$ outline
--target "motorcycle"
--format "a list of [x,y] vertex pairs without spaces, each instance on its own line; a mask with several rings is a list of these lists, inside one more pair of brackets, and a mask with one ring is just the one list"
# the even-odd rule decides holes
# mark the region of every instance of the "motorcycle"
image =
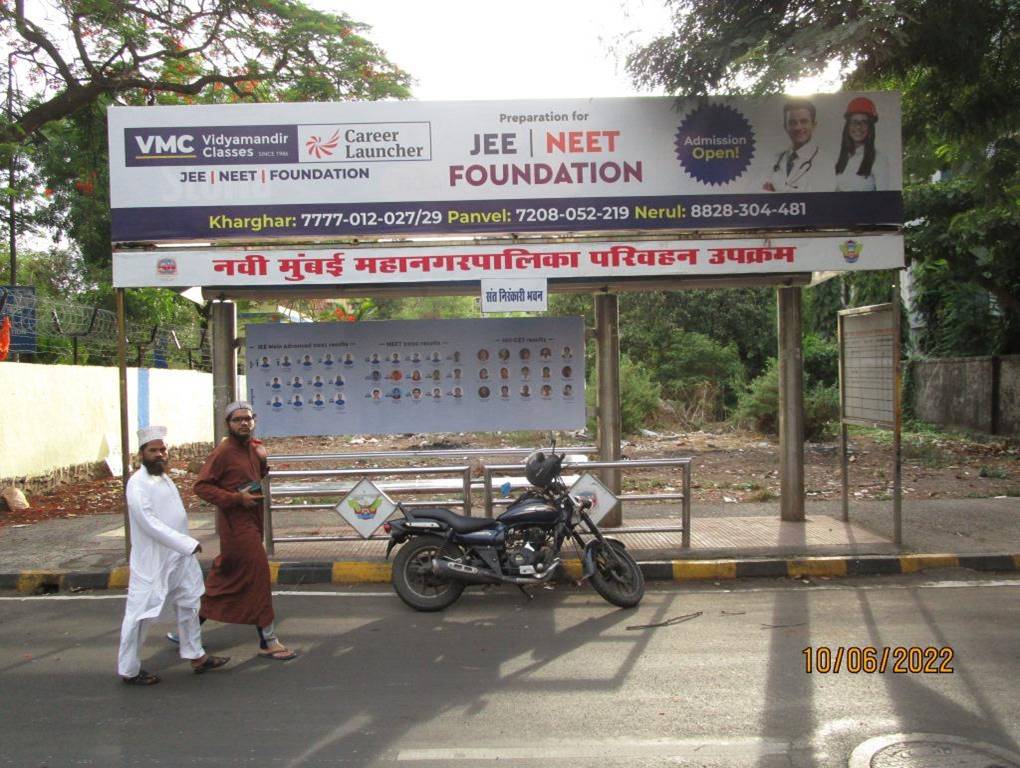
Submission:
[[560,474],[564,455],[555,453],[555,441],[550,452],[536,451],[525,461],[525,475],[532,488],[524,492],[496,519],[465,516],[441,507],[410,509],[397,505],[402,517],[390,519],[383,527],[390,537],[385,557],[400,544],[392,569],[392,584],[400,599],[418,611],[439,611],[456,602],[467,585],[514,584],[527,593],[525,587],[547,584],[563,567],[560,549],[570,539],[582,550],[582,581],[587,580],[606,601],[623,608],[637,606],[644,594],[643,572],[620,541],[604,537],[588,513],[593,499],[570,495]]

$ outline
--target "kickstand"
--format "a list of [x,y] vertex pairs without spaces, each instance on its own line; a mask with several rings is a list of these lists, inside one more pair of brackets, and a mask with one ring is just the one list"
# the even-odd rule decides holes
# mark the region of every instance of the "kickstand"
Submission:
[[527,590],[523,585],[517,584],[518,589],[530,600],[534,600],[534,595]]

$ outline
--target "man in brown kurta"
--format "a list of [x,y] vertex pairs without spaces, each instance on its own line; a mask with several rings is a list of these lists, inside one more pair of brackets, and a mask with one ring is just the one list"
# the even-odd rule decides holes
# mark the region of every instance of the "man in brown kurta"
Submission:
[[227,623],[253,624],[259,632],[260,656],[277,660],[286,660],[296,657],[275,635],[269,563],[263,544],[262,498],[259,483],[268,471],[265,448],[253,436],[255,422],[250,403],[234,402],[227,406],[225,413],[229,434],[210,454],[200,471],[194,490],[199,497],[217,507],[217,528],[220,535],[220,553],[215,559],[206,579],[200,614],[203,620],[211,619]]

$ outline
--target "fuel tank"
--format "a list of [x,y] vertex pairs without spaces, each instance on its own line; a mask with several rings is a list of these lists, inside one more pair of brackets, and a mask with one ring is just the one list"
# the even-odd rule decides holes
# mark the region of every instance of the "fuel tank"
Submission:
[[510,506],[506,511],[499,515],[497,519],[506,526],[535,525],[552,525],[558,520],[560,514],[556,507],[544,500],[531,498],[519,501]]

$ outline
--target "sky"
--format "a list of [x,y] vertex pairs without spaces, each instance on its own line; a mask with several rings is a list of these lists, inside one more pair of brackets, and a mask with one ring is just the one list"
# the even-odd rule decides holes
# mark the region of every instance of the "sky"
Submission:
[[645,95],[662,95],[662,91],[637,91],[624,69],[623,58],[635,43],[645,42],[669,29],[669,15],[662,0],[516,0],[505,3],[477,0],[311,0],[308,4],[326,12],[344,12],[353,19],[373,26],[365,36],[384,50],[388,58],[416,78],[412,96],[420,100],[578,98]]

